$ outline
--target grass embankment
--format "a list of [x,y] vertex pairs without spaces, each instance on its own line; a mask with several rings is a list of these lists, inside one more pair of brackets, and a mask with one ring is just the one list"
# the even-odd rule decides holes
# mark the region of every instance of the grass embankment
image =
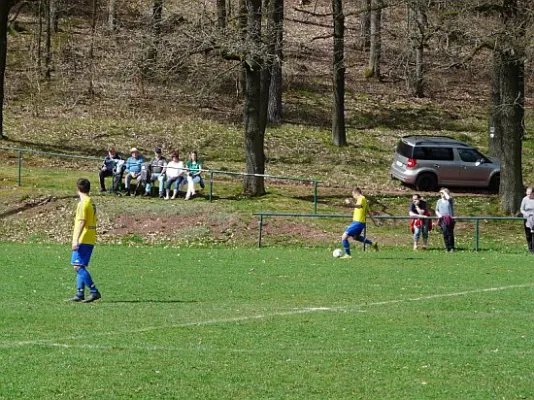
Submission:
[[0,399],[78,399],[88,397],[154,399],[256,399],[279,398],[304,399],[345,399],[349,398],[398,399],[428,398],[439,399],[533,398],[533,361],[532,312],[534,259],[525,254],[508,254],[505,263],[499,253],[473,254],[417,253],[401,250],[363,253],[357,251],[353,260],[334,260],[328,250],[298,249],[200,249],[128,248],[121,246],[97,246],[91,264],[92,274],[102,292],[102,301],[91,304],[66,304],[61,300],[74,294],[74,278],[67,246],[0,244],[0,307],[2,311]]

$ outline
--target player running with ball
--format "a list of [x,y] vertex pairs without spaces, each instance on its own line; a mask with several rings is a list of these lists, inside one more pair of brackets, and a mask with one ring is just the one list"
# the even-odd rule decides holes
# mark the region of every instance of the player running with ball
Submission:
[[366,223],[366,218],[368,214],[375,225],[378,225],[376,221],[370,213],[367,201],[360,188],[357,187],[352,190],[352,199],[346,199],[344,203],[353,207],[354,207],[353,217],[353,221],[346,229],[341,238],[343,247],[346,253],[340,258],[347,259],[351,259],[351,252],[348,238],[351,237],[356,240],[370,246],[375,250],[378,250],[378,243],[372,241],[361,235],[361,233],[365,231]]

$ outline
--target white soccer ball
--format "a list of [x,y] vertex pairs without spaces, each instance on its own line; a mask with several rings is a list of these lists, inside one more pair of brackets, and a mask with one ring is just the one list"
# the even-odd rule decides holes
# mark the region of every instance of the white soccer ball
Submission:
[[343,255],[343,251],[340,249],[338,248],[333,251],[333,256],[334,258],[338,258],[342,256]]

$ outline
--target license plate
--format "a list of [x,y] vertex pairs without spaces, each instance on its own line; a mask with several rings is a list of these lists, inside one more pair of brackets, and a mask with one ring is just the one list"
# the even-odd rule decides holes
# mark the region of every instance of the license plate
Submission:
[[397,160],[396,163],[397,166],[402,167],[405,165],[401,162]]

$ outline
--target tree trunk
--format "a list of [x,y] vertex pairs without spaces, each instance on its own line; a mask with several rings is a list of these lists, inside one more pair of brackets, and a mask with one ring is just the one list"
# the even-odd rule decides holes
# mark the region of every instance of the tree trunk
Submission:
[[382,0],[372,0],[371,23],[370,48],[368,73],[367,77],[373,77],[377,79],[381,78],[380,66],[381,58],[381,28],[382,6]]
[[[239,0],[238,17],[238,23],[239,29],[241,34],[242,42],[245,43],[247,39],[248,10],[247,9],[247,0]],[[245,94],[246,88],[247,77],[246,76],[246,69],[242,67],[237,85],[239,94]]]
[[522,140],[524,133],[524,92],[525,88],[524,77],[524,63],[508,53],[498,52],[494,56],[492,91],[491,127],[493,128],[493,138],[490,134],[490,154],[499,158],[501,162],[501,175],[499,192],[501,197],[501,208],[504,213],[513,215],[518,211],[523,193],[522,160]]
[[490,116],[490,128],[489,149],[490,155],[497,157],[501,160],[500,189],[501,209],[504,213],[513,215],[519,211],[519,207],[523,193],[522,162],[522,143],[524,132],[524,101],[525,91],[524,64],[526,45],[526,11],[519,0],[504,0],[501,15],[505,34],[500,35],[495,42],[495,47],[493,51],[492,88],[492,102]]
[[[247,174],[265,174],[264,136],[264,127],[261,120],[262,116],[261,107],[261,73],[262,63],[257,54],[262,45],[261,30],[261,23],[262,15],[261,0],[246,0],[247,16],[247,37],[250,44],[255,46],[257,50],[247,55],[244,62],[244,66],[246,81],[244,96],[245,151],[246,155]],[[264,178],[256,176],[246,176],[244,180],[244,194],[254,196],[260,196],[265,194]]]
[[275,40],[274,53],[272,64],[271,82],[269,94],[268,115],[268,121],[277,124],[281,123],[282,119],[282,74],[283,52],[284,5],[283,0],[273,0],[273,20]]
[[227,24],[227,15],[226,4],[226,0],[217,0],[216,2],[217,14],[217,27],[222,30],[226,28]]
[[372,0],[362,0],[362,8],[366,10],[360,14],[361,22],[361,27],[362,49],[368,49],[370,46],[371,38],[370,40],[371,34],[371,16]]
[[3,109],[5,93],[5,74],[7,55],[7,41],[8,21],[9,13],[11,6],[8,1],[2,0],[0,3],[0,103],[0,139],[4,139],[3,128]]
[[52,56],[51,42],[53,19],[53,0],[47,0],[47,11],[46,15],[47,19],[46,24],[46,40],[45,49],[46,53],[45,56],[45,78],[49,83],[51,79],[51,72],[52,68],[51,64]]
[[423,8],[424,6],[417,1],[408,5],[408,18],[410,37],[410,42],[411,52],[413,56],[413,60],[408,59],[407,72],[407,77],[408,89],[412,95],[420,98],[424,97],[424,47],[426,40],[427,19],[426,12]]
[[146,61],[148,61],[148,65],[145,65],[145,75],[148,75],[150,68],[156,60],[158,56],[158,50],[160,41],[161,31],[162,14],[163,8],[163,0],[154,0],[152,8],[152,20],[151,22],[152,38],[146,57]]
[[111,32],[115,32],[117,27],[117,5],[116,0],[108,0],[108,30]]
[[336,146],[345,146],[347,143],[346,139],[345,118],[344,112],[345,108],[344,102],[345,86],[344,44],[344,23],[343,0],[332,0],[333,22],[334,31],[333,50],[333,96],[332,119],[332,143]]
[[95,94],[94,85],[95,68],[94,55],[94,51],[96,31],[96,24],[98,5],[98,0],[93,0],[92,5],[91,33],[91,39],[89,51],[89,75],[90,73],[89,80],[89,85],[88,92],[91,98],[93,98]]

